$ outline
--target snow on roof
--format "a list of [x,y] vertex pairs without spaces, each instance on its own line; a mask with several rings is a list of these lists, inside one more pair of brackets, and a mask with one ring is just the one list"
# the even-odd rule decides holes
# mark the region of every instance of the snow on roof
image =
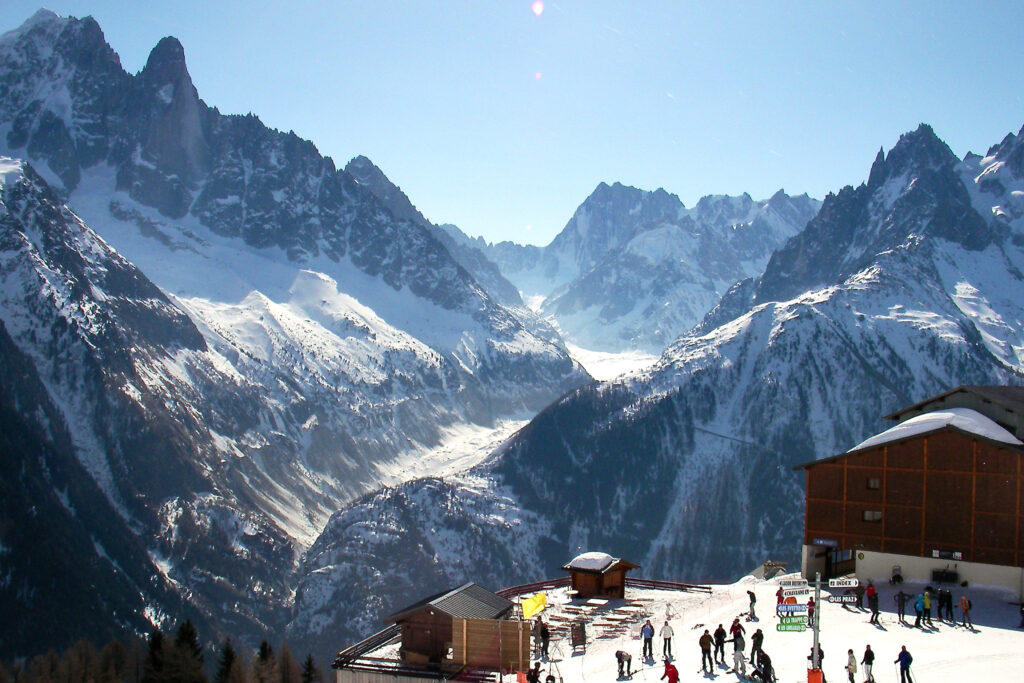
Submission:
[[606,553],[602,552],[587,552],[577,556],[565,566],[568,568],[595,571],[601,571],[610,565],[616,559]]
[[889,429],[866,440],[850,450],[855,451],[939,430],[944,428],[951,427],[988,439],[1014,445],[1024,445],[1009,432],[987,417],[971,409],[965,408],[951,408],[945,410],[926,413],[909,419]]

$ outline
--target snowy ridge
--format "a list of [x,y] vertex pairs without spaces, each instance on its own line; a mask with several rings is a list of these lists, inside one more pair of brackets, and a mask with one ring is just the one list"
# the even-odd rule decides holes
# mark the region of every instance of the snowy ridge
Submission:
[[[991,207],[994,194],[968,189],[961,177],[974,178],[926,126],[906,137],[873,166],[870,183],[829,196],[807,228],[773,256],[762,276],[735,290],[730,316],[719,312],[669,346],[654,367],[613,381],[579,388],[543,411],[474,471],[514,501],[519,512],[557,521],[546,535],[538,527],[536,546],[544,566],[557,566],[579,552],[597,548],[640,564],[648,577],[684,577],[688,580],[729,579],[767,559],[796,561],[803,518],[801,480],[793,466],[841,453],[886,428],[880,417],[955,385],[1024,384],[1020,352],[1024,315],[1024,244]],[[373,572],[398,572],[392,562],[373,559]],[[1008,174],[1009,163],[997,168],[1007,186],[1019,178]],[[511,572],[503,584],[516,583],[520,576]],[[342,537],[331,540],[340,549],[348,546]],[[429,513],[422,510],[408,513],[415,520]],[[360,515],[358,504],[342,514]],[[1002,159],[995,151],[986,168]]]

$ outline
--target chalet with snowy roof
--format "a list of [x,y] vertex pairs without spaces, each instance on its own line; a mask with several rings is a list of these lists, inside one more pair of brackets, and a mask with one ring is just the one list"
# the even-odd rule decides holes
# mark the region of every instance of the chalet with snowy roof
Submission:
[[602,552],[588,552],[579,555],[561,568],[570,573],[571,586],[578,598],[624,598],[627,571],[640,568],[637,565]]
[[810,578],[819,570],[825,578],[853,573],[862,579],[888,579],[898,565],[904,578],[933,582],[967,582],[1006,586],[1024,597],[1024,443],[1020,440],[1024,402],[1024,387],[960,387],[887,416],[900,421],[895,426],[860,443],[845,453],[801,465],[806,477],[806,506],[802,570]]
[[499,620],[506,619],[513,611],[514,603],[473,583],[468,583],[455,589],[434,595],[408,606],[387,617],[383,622],[398,624],[401,634],[400,659],[407,663],[444,663],[453,645],[453,624],[456,619]]

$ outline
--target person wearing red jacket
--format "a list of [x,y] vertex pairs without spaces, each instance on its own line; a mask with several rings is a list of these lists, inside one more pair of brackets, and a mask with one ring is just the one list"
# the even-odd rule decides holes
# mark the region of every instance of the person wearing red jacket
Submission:
[[677,668],[671,663],[666,661],[665,664],[665,670],[661,679],[668,678],[668,683],[678,683],[679,675]]

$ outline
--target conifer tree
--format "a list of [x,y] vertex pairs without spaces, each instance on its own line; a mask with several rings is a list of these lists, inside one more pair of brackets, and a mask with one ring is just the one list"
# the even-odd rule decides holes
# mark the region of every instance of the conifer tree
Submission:
[[301,670],[288,645],[287,641],[283,641],[278,658],[278,663],[280,675],[280,683],[300,683],[301,677]]
[[236,664],[236,654],[232,645],[230,637],[226,639],[221,651],[216,673],[214,679],[214,683],[227,683],[230,679],[232,670]]
[[270,645],[265,639],[261,643],[252,667],[253,679],[254,683],[278,683],[279,675],[276,658]]
[[307,654],[307,655],[302,668],[302,674],[301,683],[320,683],[321,680],[320,673],[316,667],[312,654]]
[[149,637],[147,654],[143,668],[142,683],[158,683],[165,680],[163,676],[165,666],[164,637],[159,628],[154,628]]

